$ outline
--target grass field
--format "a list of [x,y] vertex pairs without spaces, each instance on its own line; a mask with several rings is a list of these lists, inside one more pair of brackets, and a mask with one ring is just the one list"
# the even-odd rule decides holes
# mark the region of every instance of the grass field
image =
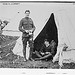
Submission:
[[[54,69],[59,69],[59,67],[58,62],[52,63],[52,61],[27,61],[25,62],[23,57],[21,57],[16,61],[13,63],[13,61],[17,59],[17,55],[14,55],[12,50],[13,50],[14,45],[15,47],[16,40],[19,38],[14,36],[13,37],[9,36],[4,36],[3,34],[0,38],[0,46],[1,44],[0,53],[0,58],[1,56],[0,61],[0,68],[41,68]],[[75,64],[73,63],[71,63],[67,64],[69,63],[64,63],[62,69],[75,69]],[[13,43],[12,44],[12,42],[13,42]]]

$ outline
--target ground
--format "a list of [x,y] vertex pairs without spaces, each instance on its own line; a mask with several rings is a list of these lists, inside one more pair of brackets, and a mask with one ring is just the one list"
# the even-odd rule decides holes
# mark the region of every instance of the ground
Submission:
[[[13,37],[9,36],[4,36],[3,34],[0,38],[0,47],[1,45],[0,52],[0,58],[1,56],[0,61],[0,68],[41,68],[54,69],[59,69],[59,67],[58,62],[53,63],[52,61],[29,61],[25,62],[23,57],[21,57],[17,60],[15,59],[17,59],[17,55],[14,55],[12,50],[13,50],[14,45],[15,47],[16,40],[19,38],[14,36]],[[67,64],[69,63],[64,63],[62,69],[75,69],[75,64],[73,63],[71,63]],[[15,62],[13,62],[14,60]],[[15,60],[16,60],[16,61],[15,61]]]

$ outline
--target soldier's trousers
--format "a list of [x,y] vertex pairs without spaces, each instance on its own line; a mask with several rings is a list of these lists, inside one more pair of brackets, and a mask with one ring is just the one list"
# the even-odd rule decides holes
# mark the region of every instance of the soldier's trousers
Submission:
[[29,59],[33,58],[32,57],[33,49],[34,46],[33,45],[33,37],[31,36],[27,37],[22,37],[23,47],[23,53],[25,60],[26,58],[26,52],[27,40],[29,43],[30,50]]

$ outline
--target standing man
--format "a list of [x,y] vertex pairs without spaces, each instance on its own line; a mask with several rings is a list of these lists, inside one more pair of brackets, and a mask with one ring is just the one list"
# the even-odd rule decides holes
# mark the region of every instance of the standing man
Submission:
[[19,29],[23,34],[22,35],[23,49],[23,54],[26,62],[26,50],[27,40],[29,43],[30,49],[30,53],[29,60],[32,60],[32,56],[33,48],[33,32],[35,31],[35,27],[33,22],[31,18],[29,18],[30,11],[28,10],[26,10],[25,12],[25,16],[26,17],[22,18],[21,22],[20,20]]

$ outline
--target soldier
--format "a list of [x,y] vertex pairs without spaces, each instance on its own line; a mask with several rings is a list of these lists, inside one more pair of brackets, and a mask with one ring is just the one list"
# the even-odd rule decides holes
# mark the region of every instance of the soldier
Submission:
[[31,18],[29,18],[30,11],[28,10],[26,10],[25,13],[26,16],[23,18],[22,19],[20,22],[19,26],[19,30],[23,33],[22,35],[23,49],[23,54],[26,62],[26,50],[27,40],[29,43],[30,49],[30,53],[29,60],[32,60],[32,56],[33,48],[33,32],[35,31],[35,27],[33,22]]
[[35,54],[40,58],[35,58],[35,60],[52,60],[55,54],[55,50],[56,44],[54,40],[53,40],[49,43],[50,42],[46,39],[45,38],[44,43],[39,52],[35,51]]

